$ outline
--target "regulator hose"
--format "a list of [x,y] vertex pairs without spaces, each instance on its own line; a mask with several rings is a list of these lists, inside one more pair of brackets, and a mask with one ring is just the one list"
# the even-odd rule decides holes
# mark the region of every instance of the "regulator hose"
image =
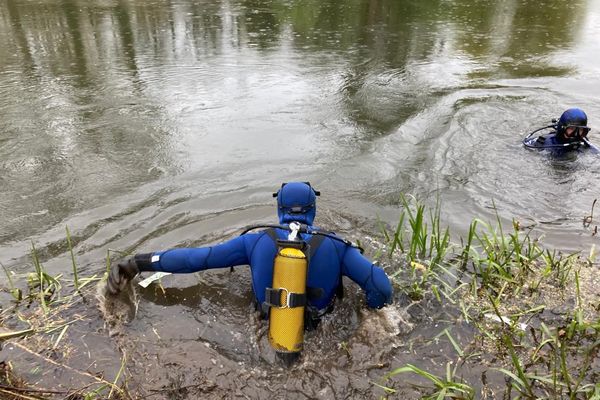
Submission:
[[[313,235],[319,235],[327,237],[359,250],[362,255],[364,253],[364,249],[360,246],[351,242],[348,240],[341,238],[330,232],[320,230],[311,228],[305,224],[300,224],[299,232],[308,234]],[[240,236],[245,234],[253,230],[258,229],[266,229],[270,228],[275,229],[280,229],[284,230],[291,231],[290,225],[280,224],[265,224],[263,225],[257,225],[251,226],[244,230],[240,235]]]

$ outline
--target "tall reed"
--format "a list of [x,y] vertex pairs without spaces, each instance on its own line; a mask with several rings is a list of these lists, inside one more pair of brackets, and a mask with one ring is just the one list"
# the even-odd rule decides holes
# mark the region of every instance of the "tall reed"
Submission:
[[[510,230],[505,230],[497,211],[494,224],[478,219],[471,220],[467,237],[456,254],[452,253],[448,229],[441,229],[439,200],[431,211],[415,199],[402,196],[399,218],[392,235],[384,233],[389,246],[389,255],[399,253],[405,257],[406,263],[399,263],[396,271],[391,274],[396,284],[415,301],[432,295],[440,303],[444,301],[456,306],[461,317],[473,325],[482,339],[496,345],[500,356],[508,356],[509,368],[498,368],[509,380],[508,390],[517,391],[519,397],[534,399],[541,395],[552,398],[591,399],[600,400],[600,385],[589,382],[594,377],[593,366],[600,347],[600,320],[585,321],[579,269],[582,264],[576,253],[566,255],[543,248],[538,239],[532,237],[532,228],[525,229],[514,219]],[[529,321],[545,311],[548,305],[529,302],[533,295],[543,299],[546,295],[540,288],[549,286],[564,291],[571,289],[575,297],[576,310],[559,316],[565,321],[550,329],[541,322],[538,326],[520,321]],[[464,391],[451,391],[457,388],[453,383],[472,387],[454,376],[455,371],[444,379],[411,364],[406,364],[385,375],[385,381],[400,373],[412,372],[434,383],[435,391],[429,398],[468,398],[471,392],[460,386]],[[437,336],[446,335],[462,360],[468,359],[470,355],[451,337],[447,327]],[[586,265],[594,263],[592,251]],[[379,384],[390,394],[393,389]],[[522,351],[529,348],[534,351]]]
[[79,284],[77,267],[74,254],[73,249],[71,238],[71,235],[68,226],[66,226],[66,237],[69,251],[71,258],[73,273],[74,285],[77,292],[79,291]]

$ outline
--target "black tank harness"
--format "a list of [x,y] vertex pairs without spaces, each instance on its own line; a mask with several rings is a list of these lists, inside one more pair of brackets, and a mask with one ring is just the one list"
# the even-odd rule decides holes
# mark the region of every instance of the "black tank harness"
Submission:
[[[313,236],[306,242],[306,251],[307,261],[310,266],[310,261],[323,241],[327,238],[341,242],[348,246],[356,248],[362,253],[365,253],[363,248],[345,239],[341,238],[330,232],[310,228],[304,224],[300,225],[299,233],[305,233]],[[333,311],[334,307],[335,298],[321,311],[315,307],[305,304],[305,329],[312,330],[316,328],[324,315]],[[269,236],[277,246],[280,240],[277,236],[276,229],[291,231],[290,226],[283,224],[266,224],[251,226],[243,231],[240,236],[256,229],[264,229],[265,234]],[[308,299],[318,299],[324,295],[324,290],[320,288],[306,287],[306,295]],[[268,318],[270,305],[266,304],[258,304],[255,299],[255,307],[260,313],[262,318]],[[337,288],[335,297],[341,299],[344,297],[344,290],[342,278],[340,274],[339,284]],[[268,298],[265,303],[269,302]],[[278,299],[278,296],[273,297]]]

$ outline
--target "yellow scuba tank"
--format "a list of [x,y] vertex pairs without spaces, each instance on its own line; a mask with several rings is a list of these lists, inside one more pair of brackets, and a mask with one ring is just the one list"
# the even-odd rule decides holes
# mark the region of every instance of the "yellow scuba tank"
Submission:
[[306,295],[307,259],[304,253],[305,243],[301,241],[278,241],[278,253],[274,261],[272,288],[267,288],[267,304],[271,306],[269,321],[269,341],[274,350],[280,353],[298,353],[303,349],[304,326],[304,312],[306,304]]

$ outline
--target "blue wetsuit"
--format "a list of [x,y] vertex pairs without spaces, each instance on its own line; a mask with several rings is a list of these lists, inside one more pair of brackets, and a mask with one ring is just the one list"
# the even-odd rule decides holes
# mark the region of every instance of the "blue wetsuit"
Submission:
[[[274,229],[244,234],[226,242],[210,247],[174,249],[151,254],[151,263],[143,269],[176,273],[189,273],[209,269],[224,268],[241,265],[249,265],[251,269],[253,291],[259,305],[265,303],[265,290],[272,285],[274,259],[278,250],[274,237],[286,239],[289,231],[281,229]],[[392,287],[385,272],[362,255],[358,249],[346,243],[327,237],[322,237],[322,240],[310,258],[307,277],[307,288],[322,289],[319,296],[308,297],[308,305],[320,310],[326,309],[332,302],[343,276],[347,276],[359,285],[366,293],[366,301],[369,307],[379,308],[392,301]],[[313,235],[299,233],[306,242],[310,243]]]
[[561,141],[556,131],[549,134],[546,134],[535,137],[535,136],[524,138],[523,143],[526,147],[541,150],[550,150],[555,155],[562,155],[569,151],[577,150],[578,151],[589,148],[592,153],[596,154],[600,154],[600,149],[596,146],[587,140],[583,141],[578,139],[570,142],[562,140]]
[[[305,228],[296,230],[301,239],[308,244],[307,256],[308,260],[306,303],[311,316],[331,310],[335,294],[341,293],[342,277],[346,276],[358,284],[365,292],[367,305],[373,308],[379,308],[392,302],[392,287],[389,279],[383,270],[361,254],[356,247],[333,234],[323,232],[312,226],[316,213],[316,198],[320,193],[312,188],[309,182],[291,182],[282,184],[281,189],[273,195],[277,198],[277,211],[280,224],[300,223]],[[210,269],[225,268],[242,265],[249,265],[251,270],[252,286],[256,301],[261,310],[266,312],[266,290],[272,287],[274,261],[278,250],[277,239],[287,239],[290,230],[274,227],[260,231],[242,234],[238,237],[217,245],[207,247],[174,249],[146,254],[139,254],[134,257],[137,271],[161,271],[175,273],[188,273]],[[109,281],[116,292],[121,283],[119,279],[121,272],[109,275]]]

